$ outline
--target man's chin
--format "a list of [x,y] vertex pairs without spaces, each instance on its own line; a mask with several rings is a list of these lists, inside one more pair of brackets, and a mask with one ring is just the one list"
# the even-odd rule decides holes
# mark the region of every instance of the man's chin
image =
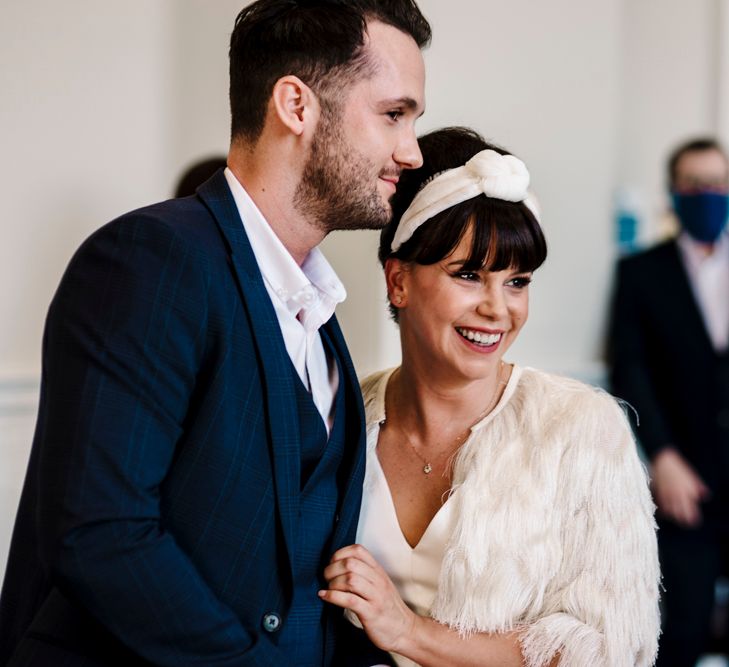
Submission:
[[382,199],[382,218],[384,219],[384,223],[382,223],[382,227],[386,226],[392,220],[393,216],[393,210],[392,201],[394,197],[394,193],[385,198]]
[[385,215],[385,211],[383,209],[383,215],[377,216],[372,215],[365,218],[361,218],[356,222],[342,227],[342,229],[359,230],[381,230],[388,225],[392,217],[392,211],[389,206]]
[[393,220],[393,209],[389,200],[383,203],[380,213],[381,213],[376,219],[373,215],[372,224],[368,229],[375,229],[380,230],[387,226]]

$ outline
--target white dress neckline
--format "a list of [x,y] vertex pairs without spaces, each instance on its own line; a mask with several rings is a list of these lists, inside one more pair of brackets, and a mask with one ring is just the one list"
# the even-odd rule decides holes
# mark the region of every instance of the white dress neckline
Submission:
[[430,540],[430,534],[435,533],[436,537],[440,534],[439,527],[448,520],[452,505],[451,500],[453,493],[449,493],[449,496],[432,518],[416,545],[411,546],[404,534],[400,525],[391,490],[375,448],[374,455],[368,456],[367,465],[371,466],[376,482],[380,487],[378,490],[382,495],[383,506],[387,506],[389,510],[388,524],[396,524],[401,546],[405,551],[416,552],[425,539]]

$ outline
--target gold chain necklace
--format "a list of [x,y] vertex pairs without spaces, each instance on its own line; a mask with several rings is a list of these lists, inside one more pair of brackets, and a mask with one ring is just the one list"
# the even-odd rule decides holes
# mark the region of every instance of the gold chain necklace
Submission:
[[[497,380],[494,391],[488,404],[486,409],[481,413],[477,417],[458,437],[454,442],[451,448],[454,452],[465,442],[473,427],[492,411],[496,404],[499,388],[507,383],[501,380],[502,370],[505,365],[501,360],[497,376]],[[404,430],[399,428],[406,441],[416,455],[424,464],[422,468],[424,474],[429,475],[433,469],[431,462],[421,455],[415,446],[410,440]],[[385,424],[387,420],[381,420],[380,427]]]

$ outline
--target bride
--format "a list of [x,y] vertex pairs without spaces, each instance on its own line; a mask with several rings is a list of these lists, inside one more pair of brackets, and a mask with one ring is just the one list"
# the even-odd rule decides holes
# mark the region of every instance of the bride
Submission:
[[449,128],[422,137],[423,168],[403,174],[393,206],[396,215],[381,237],[380,258],[385,270],[391,312],[400,326],[402,366],[367,377],[362,386],[367,411],[368,459],[357,544],[338,551],[324,572],[329,587],[319,595],[328,602],[346,609],[349,618],[400,666],[484,665],[515,666],[628,667],[654,664],[659,629],[658,598],[659,575],[652,501],[627,420],[613,397],[582,383],[504,361],[504,356],[527,320],[531,277],[547,256],[536,208],[528,193],[529,176],[523,163],[463,128]]

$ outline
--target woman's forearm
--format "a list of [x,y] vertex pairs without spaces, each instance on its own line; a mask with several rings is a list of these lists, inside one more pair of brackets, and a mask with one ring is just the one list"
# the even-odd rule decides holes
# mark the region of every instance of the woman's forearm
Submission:
[[[404,656],[424,667],[442,667],[445,663],[451,667],[521,667],[525,664],[518,636],[526,627],[506,633],[475,633],[466,637],[445,625],[430,618],[417,615],[405,604],[387,574],[367,550],[360,545],[351,545],[336,552],[324,572],[330,588],[319,591],[319,596],[326,601],[356,614],[370,640],[381,649]],[[539,667],[555,667],[560,660],[554,657],[549,665],[540,663]]]
[[[398,653],[414,661],[423,667],[442,667],[445,663],[452,667],[522,667],[524,663],[519,641],[519,631],[514,631],[502,634],[494,633],[476,633],[466,637],[461,635],[456,631],[432,619],[418,616],[413,626],[413,631],[406,636],[394,652]],[[558,665],[558,658],[555,658],[550,667]]]

